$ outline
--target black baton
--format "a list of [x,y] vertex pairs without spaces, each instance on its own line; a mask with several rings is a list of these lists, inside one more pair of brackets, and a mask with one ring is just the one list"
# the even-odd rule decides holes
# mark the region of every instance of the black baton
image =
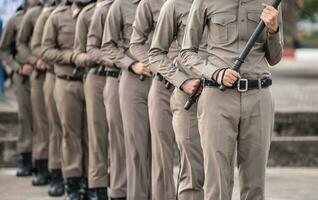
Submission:
[[195,102],[196,103],[199,96],[198,94],[197,96],[197,93],[200,89],[204,81],[204,78],[201,78],[199,87],[198,88],[194,94],[190,96],[184,106],[184,109],[188,111],[192,106]]
[[144,81],[146,78],[146,76],[144,75],[140,75],[139,78],[140,81]]
[[72,76],[74,77],[78,77],[80,74],[80,68],[79,67],[75,67],[72,72]]
[[[237,58],[231,68],[233,70],[238,72],[239,71],[241,66],[244,62],[246,58],[250,52],[254,45],[256,41],[261,34],[265,28],[265,24],[262,20],[258,25],[257,27],[250,38],[249,39],[238,58]],[[281,0],[274,0],[272,4],[272,5],[276,10],[281,2]],[[218,88],[222,91],[224,91],[226,90],[226,86],[222,85]]]

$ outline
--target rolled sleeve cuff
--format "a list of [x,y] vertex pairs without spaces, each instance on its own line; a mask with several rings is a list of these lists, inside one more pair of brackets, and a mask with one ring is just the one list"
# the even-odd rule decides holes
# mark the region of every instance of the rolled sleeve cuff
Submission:
[[66,62],[64,63],[71,64],[74,62],[72,60],[73,56],[74,56],[72,51],[68,52],[65,52],[63,56],[63,60]]
[[180,88],[184,82],[190,78],[190,76],[189,78],[186,74],[179,70],[177,70],[175,74],[171,77],[171,82],[176,88]]
[[268,40],[269,44],[270,43],[274,42],[275,44],[277,42],[278,44],[281,40],[280,35],[280,31],[279,29],[276,33],[272,33],[268,32],[268,38],[267,36]]
[[125,70],[129,70],[128,69],[133,63],[136,63],[134,62],[136,61],[131,58],[127,56],[125,56],[125,57],[119,60],[123,65],[123,67]]
[[218,71],[218,68],[213,66],[206,66],[203,72],[203,77],[210,80],[212,79],[212,76],[217,69]]

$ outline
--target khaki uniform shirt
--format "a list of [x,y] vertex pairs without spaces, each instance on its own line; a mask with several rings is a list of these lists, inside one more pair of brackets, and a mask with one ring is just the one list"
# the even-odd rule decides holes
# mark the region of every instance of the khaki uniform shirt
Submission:
[[106,66],[112,66],[113,62],[105,56],[102,56],[102,49],[101,51],[102,42],[104,27],[107,15],[110,8],[114,0],[106,0],[97,3],[95,11],[92,17],[91,23],[88,34],[87,39],[87,51],[92,61],[94,61],[96,65],[101,64],[105,65]]
[[67,75],[71,76],[74,68],[74,63],[72,59],[73,53],[74,41],[76,20],[80,11],[74,4],[73,5],[61,6],[55,10],[53,12],[50,16],[47,21],[44,29],[44,33],[42,41],[42,56],[45,62],[54,63],[54,70],[57,75]]
[[3,59],[4,59],[10,62],[10,66],[15,70],[18,70],[20,66],[16,64],[15,64],[14,60],[21,64],[22,64],[22,60],[21,56],[17,50],[17,48],[15,54],[17,55],[12,55],[12,52],[10,52],[11,45],[15,45],[16,48],[16,41],[17,36],[23,17],[25,13],[24,11],[18,11],[10,18],[6,25],[3,33],[1,39],[0,45],[0,49],[2,53]]
[[[162,8],[159,17],[157,25],[153,38],[151,48],[149,52],[149,59],[152,66],[157,66],[159,73],[164,76],[167,80],[177,87],[179,88],[187,79],[196,77],[197,76],[187,69],[180,66],[182,65],[174,65],[172,64],[175,57],[169,59],[168,52],[170,53],[169,46],[171,50],[171,45],[177,44],[177,52],[180,51],[184,35],[184,33],[187,23],[188,16],[193,0],[169,0]],[[204,58],[207,56],[206,51],[206,31],[202,38],[201,44],[199,50],[199,55]]]
[[[271,0],[252,1],[246,0],[217,0],[213,1],[201,0],[194,0],[189,16],[189,20],[184,37],[181,53],[182,59],[186,67],[198,75],[210,79],[215,71],[220,68],[231,67],[236,58],[237,58],[260,21],[260,16],[262,12],[263,8],[261,4],[262,2],[270,4]],[[270,76],[269,65],[274,65],[280,61],[282,54],[282,43],[281,29],[277,34],[270,34],[266,29],[254,46],[241,68],[240,73],[243,78],[256,79],[266,76]],[[207,48],[209,55],[208,59],[201,59],[197,52],[205,24],[208,27]]]
[[140,0],[115,0],[108,13],[104,29],[103,39],[102,46],[103,55],[114,61],[115,64],[120,68],[126,69],[133,64],[136,60],[132,55],[129,49],[129,45],[132,32],[132,25],[135,17],[136,11],[139,1]]
[[42,38],[45,24],[50,15],[56,7],[52,6],[46,6],[48,7],[44,7],[40,16],[39,16],[34,28],[31,42],[31,46],[32,54],[38,58],[41,58],[41,50]]
[[17,46],[18,50],[22,57],[23,64],[30,64],[34,66],[35,66],[37,59],[37,57],[32,54],[31,47],[31,41],[34,28],[37,20],[41,13],[43,8],[42,5],[38,5],[33,7],[28,10],[23,18],[17,39]]
[[88,55],[86,52],[87,40],[87,36],[89,28],[91,23],[91,19],[95,9],[95,3],[91,3],[84,8],[83,9],[79,15],[78,18],[76,25],[75,37],[74,46],[74,61],[77,67],[83,68],[86,67],[91,67],[94,62],[93,61]]
[[[138,6],[136,13],[135,20],[133,26],[133,30],[130,43],[130,50],[133,55],[138,61],[144,63],[142,64],[149,65],[148,55],[148,51],[149,51],[152,38],[157,22],[161,7],[164,4],[165,0],[141,0]],[[151,72],[157,73],[157,68],[151,68]]]

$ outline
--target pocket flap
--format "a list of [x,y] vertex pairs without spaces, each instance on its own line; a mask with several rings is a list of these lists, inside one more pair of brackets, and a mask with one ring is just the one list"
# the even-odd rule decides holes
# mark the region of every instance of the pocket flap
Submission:
[[236,15],[227,15],[222,14],[218,15],[212,16],[211,22],[217,24],[224,26],[232,22],[236,21],[236,17],[237,19]]
[[248,13],[248,16],[247,16],[249,20],[253,21],[257,23],[259,23],[261,21],[260,16],[258,13]]

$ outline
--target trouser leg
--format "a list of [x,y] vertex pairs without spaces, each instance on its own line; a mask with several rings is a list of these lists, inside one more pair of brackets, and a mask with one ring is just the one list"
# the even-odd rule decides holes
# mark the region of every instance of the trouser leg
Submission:
[[122,113],[124,131],[125,137],[126,155],[127,177],[127,199],[132,200],[148,200],[150,191],[149,185],[150,157],[150,136],[147,101],[148,92],[152,81],[148,78],[144,81],[140,81],[137,76],[130,72],[124,71],[121,78],[119,89],[121,113]]
[[108,162],[108,129],[106,115],[105,111],[105,107],[103,103],[103,90],[105,83],[105,77],[88,74],[85,84],[85,94],[87,113],[88,126],[89,150],[89,167],[88,180],[90,188],[103,188],[108,186],[108,174],[107,170]]
[[83,160],[84,155],[83,144],[83,140],[85,125],[85,112],[84,110],[85,106],[84,97],[83,86],[82,82],[74,81],[67,81],[57,78],[55,87],[54,96],[56,100],[58,112],[61,120],[62,128],[63,132],[62,145],[62,164],[63,174],[65,178],[74,177],[79,177],[85,174],[83,170]]
[[127,185],[126,162],[124,137],[124,133],[122,120],[121,111],[119,103],[119,81],[117,78],[109,77],[108,76],[104,90],[104,102],[106,109],[106,114],[108,121],[110,144],[109,148],[110,154],[110,197],[115,198],[126,197]]
[[37,74],[34,70],[31,76],[31,99],[34,121],[35,128],[34,139],[34,146],[33,151],[34,149],[33,155],[35,160],[48,159],[49,134],[48,129],[48,124],[47,111],[46,111],[44,95],[43,86],[45,79],[45,74],[41,74],[38,78],[37,76],[36,78]]
[[238,135],[238,130],[240,119],[240,96],[238,92],[233,90],[226,90],[224,93],[217,88],[210,88],[206,87],[203,91],[199,100],[198,105],[199,130],[201,138],[201,142],[204,159],[205,181],[205,192],[204,196],[205,200],[230,200],[232,195],[233,181],[234,157],[236,143]]
[[32,152],[32,145],[33,127],[32,112],[30,88],[30,82],[31,81],[27,80],[23,83],[23,78],[19,75],[16,72],[13,77],[16,88],[16,94],[18,106],[18,117],[19,121],[18,128],[18,152],[21,153],[25,153]]
[[175,138],[172,126],[172,115],[170,105],[170,99],[172,91],[166,90],[164,82],[153,79],[148,98],[149,116],[151,134],[152,156],[152,174],[152,199],[155,200],[162,200],[160,199],[172,200],[176,199],[175,184],[174,186],[173,171],[174,152],[175,144]]
[[50,73],[47,73],[43,88],[45,97],[46,109],[48,114],[49,130],[49,169],[53,170],[56,169],[61,169],[61,151],[62,133],[62,129],[60,119],[57,112],[56,103],[53,93],[55,85],[55,75]]
[[265,200],[265,173],[270,146],[274,120],[274,102],[270,89],[263,89],[261,90],[254,90],[241,94],[241,119],[238,138],[238,145],[237,150],[238,154],[237,159],[238,163],[241,197],[241,199],[248,200]]
[[179,151],[180,159],[180,169],[178,179],[178,200],[204,200],[204,192],[203,188],[204,182],[204,175],[203,154],[201,144],[200,136],[198,127],[197,110],[197,104],[194,104],[188,112],[183,107],[189,97],[184,92],[177,88],[176,88],[172,96],[171,101],[171,107],[173,114],[173,126],[175,133]]

